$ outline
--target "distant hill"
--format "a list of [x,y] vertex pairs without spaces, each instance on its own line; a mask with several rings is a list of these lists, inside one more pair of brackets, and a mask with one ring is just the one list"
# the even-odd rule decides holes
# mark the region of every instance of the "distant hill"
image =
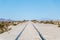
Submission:
[[40,20],[51,20],[53,19],[47,18],[40,18]]
[[12,21],[14,20],[8,19],[0,18],[0,21]]

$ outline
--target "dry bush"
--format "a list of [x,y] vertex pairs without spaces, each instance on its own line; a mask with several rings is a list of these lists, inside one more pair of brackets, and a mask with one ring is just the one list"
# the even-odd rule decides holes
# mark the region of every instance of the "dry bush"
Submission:
[[51,21],[45,20],[47,21],[40,21],[40,23],[49,24],[55,24],[53,23],[55,22]]
[[18,25],[14,23],[13,23],[14,26]]
[[21,22],[17,21],[8,21],[10,22],[5,21],[7,22],[3,21],[1,22],[0,23],[0,34],[10,30],[12,29],[7,27],[11,25],[15,26]]
[[58,24],[58,27],[60,27],[60,24]]
[[54,22],[52,21],[49,22],[52,24],[54,24]]
[[18,25],[20,22],[18,21],[13,21],[11,24],[14,26]]
[[31,20],[32,22],[37,23],[37,20]]
[[8,27],[10,24],[10,22],[0,22],[0,34],[9,30]]
[[50,21],[45,21],[44,24],[48,24],[49,22]]
[[40,23],[44,23],[44,21],[40,21]]

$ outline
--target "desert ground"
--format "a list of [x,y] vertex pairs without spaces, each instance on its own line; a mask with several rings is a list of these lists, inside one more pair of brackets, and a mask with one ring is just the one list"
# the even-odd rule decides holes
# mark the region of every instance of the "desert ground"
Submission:
[[30,21],[22,23],[21,23],[15,26],[10,26],[12,29],[10,31],[2,33],[1,35],[0,33],[0,40],[60,40],[60,34],[59,36],[60,32],[60,28],[56,27],[58,26],[53,24],[48,24],[38,23],[34,23]]

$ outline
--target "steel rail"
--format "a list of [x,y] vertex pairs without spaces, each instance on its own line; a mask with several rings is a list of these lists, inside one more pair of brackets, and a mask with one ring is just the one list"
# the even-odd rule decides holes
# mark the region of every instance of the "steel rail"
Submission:
[[46,40],[46,39],[42,34],[39,30],[38,32],[38,30],[34,24],[32,24],[35,29],[38,33],[42,40]]
[[18,35],[15,40],[18,40],[25,28],[26,28],[27,24],[26,24],[24,28],[22,30]]

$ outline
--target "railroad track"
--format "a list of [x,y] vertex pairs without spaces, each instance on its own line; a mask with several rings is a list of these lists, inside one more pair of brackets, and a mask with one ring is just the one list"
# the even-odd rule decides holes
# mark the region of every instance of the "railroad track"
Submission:
[[26,28],[27,24],[25,26],[16,38],[15,40],[18,40],[25,28]]
[[[38,32],[38,30],[34,24],[32,23],[33,26],[37,32],[39,36],[42,40],[47,40],[45,38],[39,30]],[[27,26],[29,24],[25,25],[25,26],[16,38],[15,40],[18,40],[20,37],[22,33]]]
[[46,40],[46,39],[42,34],[39,30],[38,32],[38,30],[34,24],[32,24],[35,29],[38,33],[40,37],[42,40]]

